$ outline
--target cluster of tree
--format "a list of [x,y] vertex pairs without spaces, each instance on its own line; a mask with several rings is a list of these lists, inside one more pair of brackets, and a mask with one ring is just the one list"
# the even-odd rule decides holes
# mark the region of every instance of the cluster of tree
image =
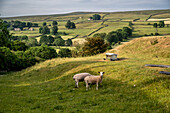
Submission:
[[[38,57],[42,59],[49,59],[57,57],[57,55],[56,50],[50,47],[46,46],[34,47],[28,48],[25,44],[25,43],[18,40],[12,41],[10,40],[12,36],[10,35],[6,25],[0,18],[0,37],[0,71],[5,71],[3,70],[9,71],[16,70],[20,70],[29,66],[31,66],[35,64],[35,63],[39,61],[35,58]],[[11,51],[12,49],[13,51],[13,52]]]
[[100,20],[101,18],[102,17],[98,14],[95,14],[91,17],[89,18],[95,20]]
[[[0,71],[7,71],[20,70],[33,65],[37,62],[39,62],[33,57],[29,56],[28,58],[27,54],[26,56],[22,50],[22,52],[18,51],[14,53],[15,52],[11,52],[11,50],[9,48],[5,47],[0,47]],[[22,53],[22,57],[21,55]]]
[[93,37],[100,37],[108,42],[108,43],[113,44],[117,43],[118,42],[123,41],[123,39],[127,39],[128,37],[132,36],[132,29],[131,29],[128,27],[123,27],[123,29],[118,29],[115,31],[109,32],[108,34],[104,33],[98,33],[93,35]]
[[160,21],[159,24],[155,23],[154,22],[153,27],[157,28],[159,26],[161,28],[165,27],[165,25],[164,21]]
[[53,21],[52,24],[53,25],[51,29],[51,33],[50,31],[50,27],[49,29],[46,22],[43,22],[43,26],[39,28],[39,33],[46,34],[50,34],[50,33],[54,35],[56,35],[58,32],[58,26],[56,25],[58,25],[57,21]]
[[71,29],[76,29],[76,27],[75,23],[70,21],[71,20],[68,20],[65,26],[66,28]]
[[72,46],[72,40],[71,39],[63,40],[61,36],[56,36],[54,37],[50,35],[49,36],[45,35],[42,35],[40,38],[40,42],[41,46],[43,44],[49,45],[60,46]]
[[36,23],[28,22],[14,21],[9,21],[11,22],[4,21],[5,25],[6,24],[8,29],[10,30],[14,30],[14,28],[20,28],[22,31],[24,27],[29,27],[27,28],[34,27],[38,27],[38,24]]
[[28,40],[28,36],[26,35],[22,35],[24,36],[12,36],[11,40],[15,41],[16,40],[20,40],[20,41],[24,40]]

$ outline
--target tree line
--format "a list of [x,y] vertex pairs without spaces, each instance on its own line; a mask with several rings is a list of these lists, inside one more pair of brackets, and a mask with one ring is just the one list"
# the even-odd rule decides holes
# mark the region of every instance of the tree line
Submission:
[[38,24],[36,23],[28,22],[14,21],[9,21],[11,22],[4,21],[4,25],[5,23],[7,27],[9,30],[14,30],[14,28],[20,28],[22,31],[24,27],[29,27],[27,28],[34,27],[38,27]]
[[95,37],[100,37],[105,40],[111,45],[115,45],[114,44],[122,41],[126,39],[131,36],[132,36],[132,29],[131,29],[128,27],[123,27],[122,29],[118,29],[115,31],[109,32],[108,34],[104,33],[97,33],[92,36]]
[[[25,43],[18,40],[11,40],[12,36],[7,28],[7,27],[6,23],[2,22],[4,21],[0,19],[0,40],[0,72],[5,71],[14,71],[23,69],[36,64],[37,62],[44,61],[44,60],[59,57],[70,57],[71,52],[70,50],[66,48],[60,49],[60,50],[57,54],[56,50],[43,44],[41,46],[33,47],[27,47]],[[18,38],[22,40],[23,37],[15,37],[15,38],[19,39]]]

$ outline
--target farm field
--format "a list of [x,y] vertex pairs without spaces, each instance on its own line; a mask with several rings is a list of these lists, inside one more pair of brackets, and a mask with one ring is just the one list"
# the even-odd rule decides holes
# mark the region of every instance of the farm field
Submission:
[[[51,28],[52,21],[54,20],[58,22],[58,28],[59,28],[58,32],[65,32],[69,35],[61,35],[65,40],[76,36],[81,39],[89,37],[91,37],[96,33],[108,33],[112,31],[114,31],[118,29],[122,29],[124,27],[128,27],[129,23],[129,21],[132,21],[134,25],[133,26],[134,28],[133,37],[136,37],[141,36],[146,34],[148,35],[152,33],[155,34],[156,30],[153,26],[152,24],[156,22],[159,23],[159,19],[168,20],[170,17],[170,10],[151,10],[149,11],[139,11],[119,12],[112,12],[114,13],[108,12],[98,12],[101,16],[102,20],[95,21],[93,20],[89,20],[87,19],[93,15],[93,14],[97,14],[94,12],[78,12],[65,14],[51,15],[34,16],[22,17],[5,18],[3,19],[7,21],[16,20],[28,22],[29,21],[35,23],[39,23],[37,24],[41,27],[43,22],[47,22],[48,27]],[[39,33],[39,27],[35,28],[34,27],[35,31],[10,31],[10,32],[15,34],[12,35],[18,36],[27,35],[29,38],[38,37],[42,34]],[[158,33],[162,35],[166,34],[170,34],[170,27],[166,27],[164,28],[157,28]],[[68,20],[70,20],[76,24],[76,29],[67,29],[66,30],[65,25]],[[165,24],[170,24],[169,21],[165,21]],[[149,22],[152,25],[148,25]],[[154,15],[152,16],[150,18],[150,15]],[[97,29],[102,28],[99,30]],[[87,35],[92,34],[89,36]]]
[[[113,52],[117,54],[120,60],[116,61],[104,61],[103,58],[105,58],[105,53],[96,55],[91,57],[67,58],[57,58],[45,61],[36,65],[20,71],[16,72],[11,72],[4,74],[0,77],[0,112],[5,113],[13,113],[17,112],[21,113],[25,112],[34,113],[42,113],[75,112],[98,112],[96,113],[105,112],[137,112],[160,113],[166,113],[170,112],[170,100],[169,102],[170,94],[169,96],[170,88],[169,90],[170,83],[168,75],[159,74],[159,71],[170,71],[170,68],[148,67],[143,66],[146,64],[151,64],[170,65],[170,36],[161,36],[143,37],[134,39],[119,46],[107,52]],[[73,75],[79,73],[86,72],[90,73],[94,75],[98,75],[98,71],[103,71],[105,72],[103,80],[99,87],[98,91],[95,89],[96,85],[91,85],[91,89],[88,91],[85,90],[85,83],[82,82],[79,84],[80,88],[75,88],[75,83],[73,79]],[[154,44],[150,44],[156,39],[158,43]]]

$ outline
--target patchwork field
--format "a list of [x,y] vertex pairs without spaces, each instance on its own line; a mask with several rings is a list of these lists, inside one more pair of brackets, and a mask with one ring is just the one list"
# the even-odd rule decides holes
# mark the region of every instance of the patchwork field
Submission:
[[[88,20],[88,18],[92,16],[92,15],[97,13],[94,12],[79,12],[67,14],[49,15],[36,16],[20,17],[6,18],[7,21],[16,20],[28,22],[29,21],[35,23],[39,23],[37,24],[41,27],[43,22],[47,22],[48,27],[51,28],[52,21],[54,20],[58,22],[58,28],[59,28],[58,32],[65,32],[69,35],[61,35],[65,40],[69,38],[72,38],[78,35],[79,40],[84,38],[91,37],[96,33],[108,33],[124,27],[128,27],[129,23],[129,21],[132,21],[134,25],[132,27],[134,28],[133,37],[135,37],[142,36],[147,34],[148,35],[152,33],[155,34],[158,30],[158,33],[162,35],[166,34],[170,34],[170,27],[161,28],[157,28],[157,30],[153,27],[153,23],[157,22],[158,24],[160,20],[165,20],[165,24],[170,24],[169,21],[170,15],[170,10],[153,10],[149,11],[139,11],[119,12],[112,13],[106,12],[99,12],[98,14],[100,14],[102,19],[97,21],[92,20]],[[35,28],[35,31],[9,31],[14,34],[12,35],[19,36],[26,35],[30,38],[34,38],[35,36],[38,40],[41,34],[39,32],[39,27]],[[74,21],[76,25],[76,29],[67,29],[66,30],[65,25],[68,20]],[[152,25],[148,25],[149,22]],[[102,28],[99,30],[97,29]],[[90,33],[94,32],[93,34]],[[91,34],[90,36],[87,35]]]

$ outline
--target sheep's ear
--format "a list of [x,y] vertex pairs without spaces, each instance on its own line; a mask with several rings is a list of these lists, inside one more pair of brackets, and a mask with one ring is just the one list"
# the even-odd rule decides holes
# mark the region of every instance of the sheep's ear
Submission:
[[100,73],[99,71],[98,73]]
[[104,71],[103,74],[105,73]]

